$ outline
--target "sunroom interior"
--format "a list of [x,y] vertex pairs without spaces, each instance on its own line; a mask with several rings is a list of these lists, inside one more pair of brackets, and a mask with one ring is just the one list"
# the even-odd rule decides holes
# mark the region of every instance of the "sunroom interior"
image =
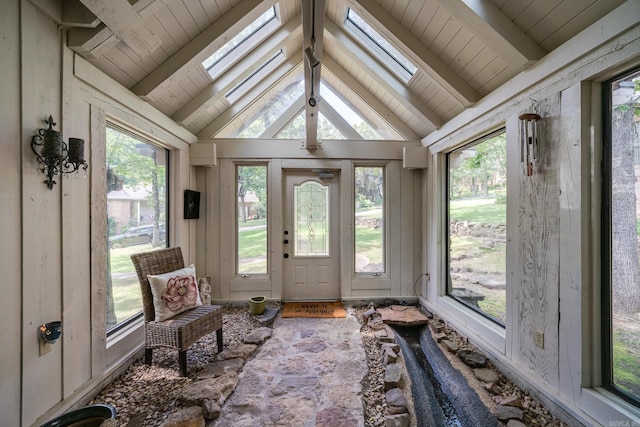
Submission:
[[[199,276],[211,276],[213,302],[238,306],[257,294],[272,302],[338,300],[351,305],[391,299],[419,305],[445,320],[487,354],[491,361],[570,425],[640,425],[640,56],[640,0],[128,0],[3,0],[0,15],[2,145],[7,165],[0,169],[3,295],[0,308],[5,320],[0,351],[0,425],[30,427],[83,404],[143,353],[144,341],[138,286],[127,263],[132,253],[159,247],[181,247],[186,262],[195,264]],[[43,162],[42,139],[48,130],[59,131],[68,161],[55,167]],[[38,326],[60,320],[64,326],[59,342],[43,351]]]

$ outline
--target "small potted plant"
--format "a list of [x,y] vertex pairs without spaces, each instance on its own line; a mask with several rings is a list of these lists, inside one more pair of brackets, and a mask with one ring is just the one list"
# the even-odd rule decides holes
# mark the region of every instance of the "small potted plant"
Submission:
[[254,296],[256,297],[251,297],[249,300],[249,305],[250,313],[253,315],[260,315],[264,313],[266,302],[266,297],[262,296]]

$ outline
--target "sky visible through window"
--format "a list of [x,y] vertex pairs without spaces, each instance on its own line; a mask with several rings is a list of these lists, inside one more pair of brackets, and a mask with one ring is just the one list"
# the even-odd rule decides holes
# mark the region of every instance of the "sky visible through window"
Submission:
[[270,8],[251,24],[241,31],[234,37],[226,43],[211,56],[205,60],[202,64],[207,70],[210,70],[226,56],[266,25],[267,23],[276,18],[275,11],[275,6]]
[[346,21],[351,23],[354,26],[350,28],[361,41],[366,45],[370,52],[377,56],[381,63],[389,66],[389,59],[401,67],[401,71],[391,65],[391,70],[402,78],[406,84],[417,70],[417,67],[407,58],[398,51],[384,36],[379,33],[351,8],[348,8]]

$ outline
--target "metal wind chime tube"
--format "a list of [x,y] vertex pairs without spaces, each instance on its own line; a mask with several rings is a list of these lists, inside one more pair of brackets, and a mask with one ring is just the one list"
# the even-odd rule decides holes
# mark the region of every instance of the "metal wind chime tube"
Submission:
[[533,113],[526,113],[519,116],[520,128],[520,160],[525,166],[525,172],[527,176],[533,176],[533,163],[538,163],[540,156],[539,148],[540,144],[540,125],[539,121],[541,117],[540,115]]

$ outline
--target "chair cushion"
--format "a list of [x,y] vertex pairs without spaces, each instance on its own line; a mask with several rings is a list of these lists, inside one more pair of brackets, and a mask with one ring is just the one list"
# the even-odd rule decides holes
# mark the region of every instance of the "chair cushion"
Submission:
[[192,263],[190,266],[171,272],[159,275],[147,275],[152,293],[156,322],[163,321],[192,308],[202,305],[198,289],[195,273],[195,267]]

